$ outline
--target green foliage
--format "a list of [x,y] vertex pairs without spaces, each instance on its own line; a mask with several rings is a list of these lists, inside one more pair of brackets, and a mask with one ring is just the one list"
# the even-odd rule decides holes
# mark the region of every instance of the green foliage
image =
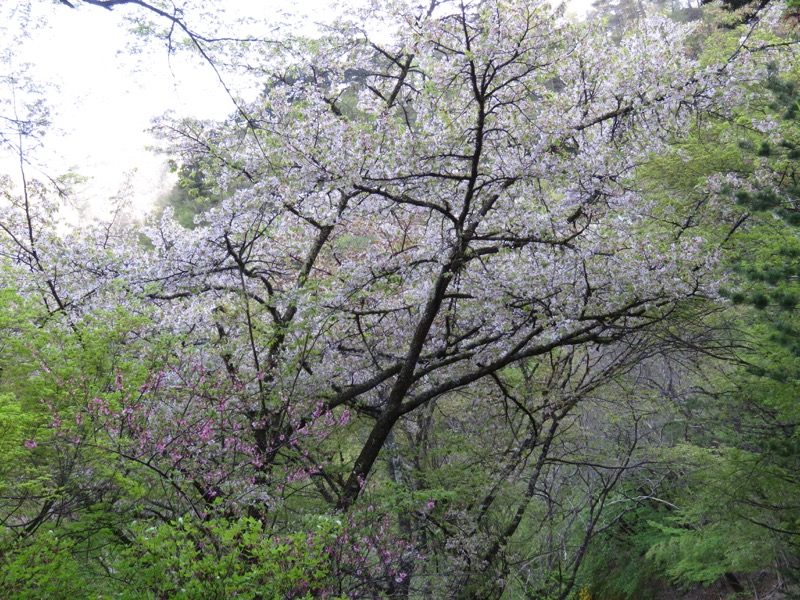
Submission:
[[753,509],[747,510],[744,502],[768,481],[753,469],[752,457],[736,449],[702,451],[697,449],[690,452],[697,457],[697,464],[685,473],[682,488],[672,493],[679,509],[663,512],[648,520],[650,543],[645,555],[658,572],[673,582],[686,587],[693,584],[709,585],[730,573],[752,573],[773,567],[781,551],[770,531],[752,522],[755,513]]
[[722,578],[728,573],[753,573],[773,566],[774,556],[771,541],[763,528],[754,525],[722,518],[705,527],[697,527],[681,518],[675,518],[672,526],[659,523],[653,524],[663,538],[649,548],[647,555],[672,581],[687,587],[695,583],[708,585]]
[[23,600],[40,600],[44,598],[55,600],[66,600],[103,597],[98,594],[105,591],[101,581],[87,571],[73,553],[72,542],[49,529],[29,539],[15,541],[7,535],[0,535],[0,587],[5,597]]
[[[751,229],[740,248],[732,257],[735,270],[744,281],[736,290],[726,290],[726,294],[737,304],[747,303],[761,310],[772,308],[775,313],[785,313],[774,322],[776,328],[788,345],[795,330],[791,322],[799,298],[800,254],[796,228],[800,225],[800,212],[797,207],[800,199],[800,120],[798,110],[800,99],[797,83],[792,74],[781,77],[773,69],[763,86],[770,93],[765,109],[775,120],[776,131],[771,138],[764,137],[740,141],[740,145],[759,169],[772,173],[773,186],[757,185],[737,191],[733,194],[737,203],[755,214],[755,229]],[[784,227],[775,222],[777,217]]]
[[332,597],[328,592],[335,587],[328,553],[339,529],[338,521],[327,517],[309,518],[309,531],[278,536],[267,535],[260,520],[244,517],[236,520],[195,521],[187,519],[155,527],[139,526],[132,545],[126,550],[115,568],[125,583],[118,597],[134,599],[145,597],[187,599],[227,598],[274,599]]
[[800,245],[794,229],[783,221],[770,217],[756,218],[739,234],[737,247],[730,253],[732,265],[732,275],[727,285],[720,290],[721,295],[729,299],[734,305],[754,307],[758,312],[758,321],[762,330],[759,335],[781,345],[796,355],[800,355],[796,310],[800,296],[800,284],[797,279],[800,274]]
[[0,586],[9,597],[24,599],[75,599],[107,597],[135,600],[146,598],[205,599],[243,598],[276,600],[345,597],[333,592],[339,586],[332,573],[331,547],[340,529],[338,521],[325,517],[307,519],[308,531],[278,536],[268,534],[260,521],[250,518],[199,521],[186,519],[157,526],[133,523],[126,527],[126,534],[110,529],[105,521],[109,509],[98,507],[97,514],[57,530],[47,530],[29,538],[0,540]]
[[664,508],[655,503],[649,503],[623,517],[615,531],[599,536],[593,544],[582,570],[581,579],[584,586],[593,591],[597,597],[610,599],[640,598],[648,597],[647,591],[657,574],[657,569],[651,561],[643,559],[650,548],[661,539],[660,532],[649,524],[649,519],[659,519]]

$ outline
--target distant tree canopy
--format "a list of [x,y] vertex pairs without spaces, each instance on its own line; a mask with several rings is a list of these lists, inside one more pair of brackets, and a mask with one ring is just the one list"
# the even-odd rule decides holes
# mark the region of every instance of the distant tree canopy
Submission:
[[174,169],[178,176],[178,180],[171,189],[157,201],[156,208],[157,214],[163,214],[163,210],[169,206],[172,210],[176,221],[188,229],[196,228],[195,217],[204,213],[219,203],[220,196],[214,193],[211,185],[206,183],[204,176],[198,164],[177,166],[173,164]]

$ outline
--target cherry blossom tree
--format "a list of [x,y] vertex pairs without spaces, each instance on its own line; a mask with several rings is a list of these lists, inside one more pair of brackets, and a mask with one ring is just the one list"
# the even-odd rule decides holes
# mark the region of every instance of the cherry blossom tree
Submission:
[[[290,40],[266,62],[273,85],[248,111],[249,123],[164,122],[158,127],[176,152],[205,163],[228,198],[201,218],[210,225],[189,233],[166,219],[145,230],[154,247],[146,268],[126,276],[161,308],[164,322],[197,339],[215,339],[228,372],[257,378],[265,403],[254,410],[261,419],[280,394],[307,411],[320,399],[331,412],[348,408],[374,423],[342,486],[333,490],[342,509],[356,500],[391,430],[400,419],[439,397],[485,379],[524,359],[544,355],[556,348],[614,343],[659,321],[680,302],[704,294],[710,263],[704,240],[662,223],[658,210],[632,186],[636,168],[699,113],[723,101],[714,70],[708,73],[672,52],[680,43],[681,29],[665,21],[654,21],[621,47],[607,47],[591,28],[569,25],[542,6],[432,6],[426,14],[393,7],[380,17],[401,19],[391,47],[379,44],[352,23],[314,43]],[[366,76],[355,97],[346,82],[356,70]],[[188,302],[206,312],[185,311]]]

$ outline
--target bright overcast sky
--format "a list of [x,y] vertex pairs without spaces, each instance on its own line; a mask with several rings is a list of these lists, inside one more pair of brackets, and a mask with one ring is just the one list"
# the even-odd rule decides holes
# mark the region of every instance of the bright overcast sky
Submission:
[[[132,54],[128,49],[133,40],[126,31],[122,18],[128,7],[122,6],[113,11],[85,5],[76,10],[44,0],[32,0],[33,17],[41,16],[45,24],[41,28],[29,29],[29,37],[12,48],[17,64],[32,63],[26,72],[37,81],[51,83],[58,87],[47,91],[47,100],[53,109],[53,127],[36,156],[37,162],[46,166],[47,176],[59,175],[71,169],[90,180],[80,191],[80,201],[100,216],[108,198],[116,193],[129,175],[138,207],[147,208],[172,182],[165,168],[165,159],[146,150],[154,141],[146,131],[152,119],[171,109],[178,115],[205,118],[222,118],[234,111],[231,102],[209,66],[185,57],[168,57],[165,50],[156,43],[149,44],[143,52]],[[268,19],[279,20],[278,2],[238,0],[225,0],[224,5],[227,14],[239,8],[251,16],[255,6]],[[295,13],[306,13],[306,24],[331,12],[321,9],[325,0],[302,0],[292,5]],[[14,160],[0,158],[0,172],[14,174]],[[0,35],[10,44],[12,36],[0,26]],[[0,19],[15,8],[0,9]],[[5,19],[6,27],[14,27],[15,21]]]
[[[167,175],[164,158],[145,149],[155,141],[147,132],[151,119],[171,109],[180,115],[208,118],[222,118],[231,113],[233,106],[210,66],[188,56],[168,56],[166,50],[156,42],[138,45],[142,52],[131,54],[130,45],[137,42],[127,31],[122,18],[126,11],[124,6],[112,11],[85,5],[76,10],[39,0],[32,4],[35,12],[44,18],[44,26],[29,31],[29,37],[14,49],[16,65],[31,63],[24,71],[36,81],[54,84],[45,95],[53,111],[53,126],[35,156],[36,162],[46,166],[47,176],[59,175],[72,170],[91,179],[80,190],[80,202],[97,209],[128,180],[132,183],[137,204],[148,206],[173,180]],[[3,172],[16,171],[15,160],[6,158],[1,164]],[[270,5],[261,1],[260,6],[266,11]]]

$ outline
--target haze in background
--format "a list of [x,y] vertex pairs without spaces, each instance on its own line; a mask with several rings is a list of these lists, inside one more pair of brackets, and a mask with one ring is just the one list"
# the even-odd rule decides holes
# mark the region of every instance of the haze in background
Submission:
[[[157,142],[147,131],[153,118],[172,110],[176,115],[210,119],[222,119],[233,112],[234,106],[211,67],[197,57],[184,52],[170,56],[164,46],[138,41],[128,31],[123,17],[130,12],[122,5],[112,12],[88,5],[75,9],[47,2],[33,2],[24,39],[11,41],[12,68],[21,69],[36,81],[52,84],[45,95],[52,112],[52,124],[42,146],[35,151],[27,177],[55,177],[71,171],[87,179],[76,186],[75,209],[80,218],[106,216],[110,198],[122,192],[130,194],[135,210],[143,214],[175,182],[175,176],[168,171],[165,157],[147,149]],[[277,24],[283,17],[276,2],[259,2],[260,15],[252,15],[253,5],[245,0],[225,0],[225,13],[235,17],[236,11]],[[325,2],[304,0],[292,7],[293,15],[309,26],[334,15],[323,9]],[[0,172],[18,178],[19,171],[18,156],[0,156]],[[585,14],[590,4],[588,0],[573,0],[570,11],[577,15]],[[258,90],[236,90],[245,97],[252,97]],[[3,14],[20,10],[19,6],[0,10]],[[9,28],[15,26],[1,13]]]

